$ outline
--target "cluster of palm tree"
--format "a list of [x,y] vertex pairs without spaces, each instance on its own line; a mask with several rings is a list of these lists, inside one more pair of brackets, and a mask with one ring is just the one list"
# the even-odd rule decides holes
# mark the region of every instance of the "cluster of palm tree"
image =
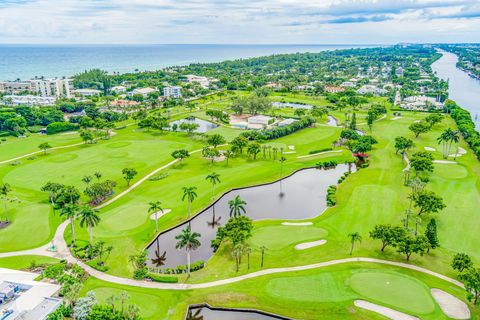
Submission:
[[[440,136],[437,138],[437,142],[442,144],[443,148],[443,155],[444,159],[447,159],[450,153],[451,148],[453,143],[456,143],[458,148],[458,144],[460,140],[460,132],[458,131],[452,130],[451,128],[447,128],[446,130],[442,132]],[[455,160],[458,152],[458,150],[455,153],[454,159],[455,157]]]
[[88,205],[79,205],[75,203],[67,203],[61,210],[61,215],[70,220],[71,229],[72,237],[72,244],[74,244],[76,240],[75,233],[75,220],[79,219],[80,223],[80,227],[84,227],[88,229],[90,245],[93,246],[94,243],[93,238],[93,228],[98,225],[101,220],[97,210],[93,208]]

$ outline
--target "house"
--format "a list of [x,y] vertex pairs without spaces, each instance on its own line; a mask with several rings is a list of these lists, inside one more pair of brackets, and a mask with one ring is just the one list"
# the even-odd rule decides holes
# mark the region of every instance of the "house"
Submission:
[[75,89],[77,90],[73,90],[73,94],[74,93],[81,96],[85,97],[89,97],[101,94],[102,92],[102,91],[95,89]]
[[316,88],[315,87],[310,85],[299,85],[294,88],[294,89],[300,91],[312,90]]
[[145,88],[137,88],[127,93],[127,96],[132,97],[135,95],[140,95],[144,97],[145,98],[147,98],[150,93],[157,92],[157,89],[147,87]]
[[378,87],[374,85],[364,85],[356,91],[360,94],[365,94],[369,93],[375,95],[382,95],[388,93],[388,91],[384,89]]
[[120,86],[115,86],[110,88],[110,91],[113,91],[117,93],[122,93],[126,92],[127,88],[125,86],[119,85]]
[[324,92],[332,93],[336,93],[345,91],[345,88],[337,86],[325,86],[324,90],[326,91]]
[[182,96],[181,89],[183,89],[179,86],[168,86],[164,88],[164,96],[168,98],[181,98]]
[[219,80],[217,79],[211,79],[207,77],[189,74],[189,75],[184,76],[186,77],[186,82],[189,83],[197,83],[204,88],[208,88],[212,82],[215,82]]
[[279,122],[278,125],[280,127],[288,126],[289,125],[297,121],[296,119],[292,119],[288,118],[290,119],[285,119]]
[[121,108],[132,107],[138,106],[140,103],[135,101],[118,99],[120,100],[111,101],[109,105],[113,107],[117,107]]
[[399,68],[396,68],[395,72],[396,76],[400,76],[399,77],[403,76],[404,72],[404,69],[401,67],[397,67]]
[[247,127],[250,129],[262,129],[266,127],[270,124],[274,122],[274,118],[268,116],[262,115],[255,115],[257,116],[252,116],[248,118],[247,123]]
[[409,96],[402,101],[400,105],[401,108],[409,110],[428,110],[432,108],[439,110],[443,108],[443,104],[432,97],[422,96]]
[[344,87],[349,87],[351,88],[356,86],[357,85],[353,82],[349,81],[346,81],[344,82],[339,86]]

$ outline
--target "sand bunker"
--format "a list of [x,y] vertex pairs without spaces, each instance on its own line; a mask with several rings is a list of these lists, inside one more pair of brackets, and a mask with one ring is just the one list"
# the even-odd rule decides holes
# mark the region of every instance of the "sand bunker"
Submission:
[[419,318],[400,312],[393,309],[372,303],[369,302],[364,300],[355,300],[354,305],[360,308],[361,308],[375,312],[393,320],[419,320]]
[[446,164],[456,164],[458,163],[454,161],[444,160],[433,160],[433,163]]
[[450,318],[457,319],[470,319],[471,315],[470,316],[470,311],[467,305],[462,301],[450,294],[439,289],[431,289],[431,293],[433,297],[440,307],[445,315],[446,315]]
[[425,147],[423,148],[427,151],[433,151],[431,152],[436,151],[436,149],[431,147]]
[[313,224],[312,222],[283,222],[282,225],[287,226],[309,226]]
[[460,147],[458,147],[457,152],[456,154],[450,154],[449,157],[459,157],[463,155],[467,154],[467,151],[464,149]]
[[321,240],[310,242],[302,243],[295,246],[295,249],[298,250],[303,250],[318,246],[323,245],[328,241],[323,239]]
[[392,118],[390,119],[394,121],[402,118],[403,117],[397,116]]
[[[158,211],[157,218],[158,219],[159,219],[163,216],[169,213],[170,211],[171,213],[171,209],[165,209],[162,211]],[[151,220],[155,220],[155,212],[151,214],[150,217]]]
[[289,145],[288,148],[290,150],[295,150],[295,146],[293,145]]

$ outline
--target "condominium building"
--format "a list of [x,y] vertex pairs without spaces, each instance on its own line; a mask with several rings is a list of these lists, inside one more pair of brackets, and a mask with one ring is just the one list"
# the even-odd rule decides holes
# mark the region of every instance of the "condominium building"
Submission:
[[68,98],[72,96],[73,84],[73,79],[60,79],[56,78],[54,79],[36,79],[25,81],[10,81],[0,82],[0,92],[8,94],[16,94],[24,92],[34,93],[44,97],[66,97]]
[[164,95],[165,97],[174,98],[179,98],[182,96],[181,89],[183,89],[179,86],[169,86],[164,88]]

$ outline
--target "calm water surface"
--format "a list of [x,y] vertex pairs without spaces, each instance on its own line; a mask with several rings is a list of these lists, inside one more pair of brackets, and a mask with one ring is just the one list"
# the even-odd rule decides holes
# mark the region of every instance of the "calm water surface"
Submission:
[[224,310],[214,309],[206,307],[201,307],[199,308],[190,308],[189,313],[186,320],[235,320],[271,320],[286,319],[251,311],[253,312],[231,310]]
[[[328,186],[335,184],[344,172],[348,171],[349,165],[342,164],[333,169],[324,170],[312,169],[301,170],[283,180],[270,184],[229,191],[214,204],[203,211],[191,220],[192,231],[200,233],[201,246],[191,253],[192,262],[200,260],[206,261],[214,254],[210,244],[215,237],[218,226],[225,224],[229,218],[229,210],[228,201],[238,195],[247,203],[246,207],[247,215],[254,220],[268,219],[297,220],[312,218],[321,213],[326,207],[326,196]],[[148,248],[150,259],[161,256],[166,252],[163,268],[168,268],[186,264],[186,256],[185,251],[175,249],[176,237],[185,227],[188,222],[186,222],[160,235]],[[354,171],[354,165],[349,167]]]
[[437,74],[441,78],[449,81],[449,98],[456,101],[458,105],[470,112],[475,123],[477,130],[480,130],[480,80],[470,77],[467,73],[456,67],[456,65],[458,58],[455,54],[441,50],[442,55],[444,56],[432,64],[432,68]]

